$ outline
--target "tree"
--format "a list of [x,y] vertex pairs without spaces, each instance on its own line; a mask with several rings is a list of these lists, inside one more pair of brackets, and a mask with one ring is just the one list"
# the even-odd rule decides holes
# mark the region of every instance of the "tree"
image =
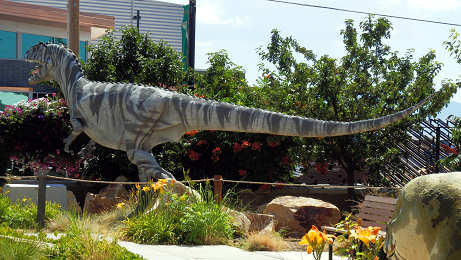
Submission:
[[[402,55],[394,51],[385,43],[390,37],[392,26],[386,18],[375,18],[371,16],[359,24],[359,29],[355,28],[352,20],[345,20],[345,28],[341,32],[346,54],[339,60],[326,55],[318,58],[309,50],[290,37],[283,38],[277,30],[272,30],[271,41],[266,48],[258,48],[263,62],[260,67],[264,74],[257,83],[264,94],[260,100],[275,110],[324,120],[351,121],[374,118],[390,114],[414,105],[434,92],[434,78],[441,69],[441,64],[435,60],[436,54],[431,50],[416,61],[413,56],[413,50],[409,50]],[[396,158],[399,152],[397,145],[409,138],[406,132],[410,126],[439,111],[447,104],[460,85],[448,81],[443,84],[438,94],[432,98],[431,103],[412,115],[408,119],[381,130],[348,136],[326,138],[319,140],[299,140],[300,144],[308,145],[313,142],[309,149],[304,149],[303,158],[314,158],[318,161],[337,160],[347,174],[347,185],[354,185],[354,172],[367,166],[373,177],[383,170],[382,166]],[[386,182],[384,178],[375,178],[375,184],[382,184]],[[303,57],[304,61],[298,62],[297,56]]]
[[148,34],[141,34],[136,28],[130,27],[122,28],[122,35],[119,41],[114,38],[113,31],[107,34],[95,45],[90,47],[91,56],[83,66],[85,77],[91,80],[99,81],[118,82],[126,82],[144,84],[163,87],[181,85],[185,76],[180,54],[170,47],[164,42],[157,43],[150,39]]

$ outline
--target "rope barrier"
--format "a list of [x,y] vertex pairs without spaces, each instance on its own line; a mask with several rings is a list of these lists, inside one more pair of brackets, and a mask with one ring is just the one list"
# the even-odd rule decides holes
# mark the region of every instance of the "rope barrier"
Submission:
[[372,186],[358,185],[352,186],[342,185],[316,184],[317,185],[312,184],[282,183],[274,183],[264,182],[248,181],[228,180],[222,179],[222,182],[236,183],[247,184],[268,185],[275,186],[288,186],[301,187],[332,188],[345,188],[343,189],[355,188],[372,189],[389,188],[400,189],[400,187],[386,187]]
[[[357,189],[401,189],[401,187],[383,187],[377,186],[355,185],[351,186],[345,185],[333,185],[325,184],[326,185],[318,184],[314,185],[314,184],[285,183],[273,183],[269,182],[249,181],[230,180],[222,179],[218,180],[222,182],[242,184],[264,185],[277,186],[306,187],[314,188],[335,189],[348,189],[352,188]],[[152,182],[123,182],[90,180],[78,179],[64,177],[52,176],[47,176],[48,179],[63,180],[78,182],[87,183],[115,184],[130,185],[144,185]],[[33,179],[37,179],[39,176],[0,176],[0,179],[11,180]],[[216,181],[212,178],[204,178],[206,179],[188,180],[183,180],[179,182],[194,183],[207,182]]]

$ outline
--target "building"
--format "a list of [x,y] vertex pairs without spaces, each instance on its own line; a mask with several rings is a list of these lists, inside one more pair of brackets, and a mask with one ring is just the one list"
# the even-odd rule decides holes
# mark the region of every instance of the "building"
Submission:
[[[25,51],[40,41],[45,42],[66,43],[67,0],[0,0],[0,92],[0,104],[12,104],[27,97],[32,98],[40,97],[53,90],[45,86],[26,86],[26,80],[32,65],[22,61]],[[148,33],[154,41],[163,41],[179,52],[187,59],[189,51],[189,45],[193,48],[193,43],[189,44],[191,38],[194,42],[193,37],[187,37],[189,25],[189,5],[182,5],[151,0],[80,0],[80,21],[81,27],[80,58],[85,61],[88,54],[88,45],[94,43],[110,28],[115,29],[115,36],[120,37],[120,29],[126,26],[139,26],[140,33]]]
[[[25,52],[32,46],[40,42],[45,42],[66,43],[67,31],[66,32],[67,14],[67,10],[51,7],[21,3],[10,1],[0,0],[0,106],[5,105],[10,105],[22,100],[26,100],[29,98],[36,98],[47,93],[54,92],[49,86],[39,85],[32,86],[27,84],[27,79],[30,71],[33,65],[23,61]],[[88,42],[95,40],[99,38],[106,33],[106,30],[114,27],[115,19],[111,16],[82,12],[80,15],[80,52],[82,60],[86,60],[88,48]]]
[[[80,12],[86,12],[111,16],[115,17],[115,37],[120,36],[119,30],[125,26],[137,26],[137,16],[138,10],[140,15],[139,24],[139,29],[141,33],[149,33],[151,38],[155,41],[165,41],[176,50],[186,56],[188,46],[186,34],[188,29],[189,5],[183,5],[152,0],[80,0]],[[33,4],[63,9],[67,8],[68,0],[10,0],[15,2]]]

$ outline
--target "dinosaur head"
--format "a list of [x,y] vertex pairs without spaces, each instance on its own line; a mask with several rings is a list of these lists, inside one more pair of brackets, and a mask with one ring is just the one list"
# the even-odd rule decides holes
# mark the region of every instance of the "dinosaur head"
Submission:
[[28,62],[39,64],[31,71],[31,75],[28,80],[29,84],[36,84],[40,82],[47,81],[55,79],[56,60],[55,59],[56,55],[53,55],[53,49],[55,49],[57,45],[53,44],[46,44],[41,42],[41,43],[35,45],[28,50],[25,55],[25,60]]

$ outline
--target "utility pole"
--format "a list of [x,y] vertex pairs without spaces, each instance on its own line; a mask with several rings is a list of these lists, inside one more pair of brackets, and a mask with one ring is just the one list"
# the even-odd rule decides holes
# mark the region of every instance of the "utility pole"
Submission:
[[189,6],[188,37],[188,44],[189,48],[188,53],[188,67],[192,68],[193,70],[195,67],[195,35],[196,15],[196,0],[189,0]]
[[132,19],[136,19],[137,21],[137,28],[139,32],[140,25],[140,21],[141,17],[140,14],[140,10],[137,10],[137,15],[132,17],[134,18]]
[[79,9],[79,0],[68,0],[67,24],[68,47],[74,52],[77,57],[79,57],[80,42],[79,38],[80,34]]

